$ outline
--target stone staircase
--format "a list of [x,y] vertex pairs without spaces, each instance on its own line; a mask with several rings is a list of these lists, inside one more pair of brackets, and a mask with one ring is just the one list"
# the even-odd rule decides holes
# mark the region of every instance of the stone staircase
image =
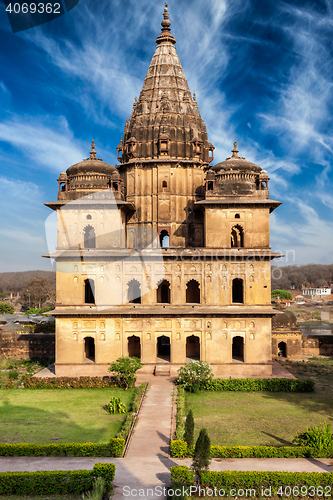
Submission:
[[155,366],[154,375],[157,376],[170,376],[170,367],[168,364],[164,363],[163,364],[159,364]]

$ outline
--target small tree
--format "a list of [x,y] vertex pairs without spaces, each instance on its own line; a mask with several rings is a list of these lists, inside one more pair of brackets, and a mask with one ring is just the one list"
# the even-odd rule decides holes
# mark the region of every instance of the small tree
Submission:
[[3,302],[1,303],[0,304],[0,314],[14,314],[15,310],[13,306],[7,303]]
[[196,474],[199,481],[201,480],[201,475],[202,471],[207,470],[209,466],[210,462],[210,439],[208,435],[206,428],[200,430],[199,436],[196,442],[193,456],[192,469]]
[[272,298],[276,298],[279,296],[281,300],[292,300],[292,295],[290,292],[283,290],[276,289],[271,292],[271,294]]
[[120,386],[126,389],[130,387],[134,387],[136,379],[135,372],[143,366],[139,359],[135,357],[120,357],[114,362],[110,364],[109,371],[114,372]]
[[194,425],[195,427],[194,421],[193,414],[192,410],[190,410],[187,415],[185,423],[184,439],[189,447],[192,447],[194,443]]
[[211,367],[209,363],[204,361],[192,361],[189,363],[187,363],[178,370],[179,375],[176,381],[176,385],[182,385],[184,389],[190,392],[197,392],[203,387],[205,383],[212,379],[212,372]]

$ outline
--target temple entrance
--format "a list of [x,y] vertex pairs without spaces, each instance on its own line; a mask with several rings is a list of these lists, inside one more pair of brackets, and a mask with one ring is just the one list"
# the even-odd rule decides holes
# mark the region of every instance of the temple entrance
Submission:
[[128,356],[131,357],[136,357],[140,359],[141,359],[141,348],[140,337],[134,335],[130,337],[128,337]]
[[232,347],[232,360],[235,361],[244,362],[244,341],[243,337],[239,336],[235,336],[234,338],[233,336]]
[[94,338],[90,337],[85,337],[84,340],[84,351],[86,360],[91,360],[89,361],[95,362],[95,343]]
[[192,335],[186,338],[186,357],[187,359],[196,360],[200,360],[200,340],[198,336]]
[[170,350],[171,352],[170,345],[170,338],[164,335],[157,338],[157,357],[159,362],[163,361],[170,362]]
[[281,342],[278,343],[278,357],[287,357],[287,347],[286,342],[281,341]]

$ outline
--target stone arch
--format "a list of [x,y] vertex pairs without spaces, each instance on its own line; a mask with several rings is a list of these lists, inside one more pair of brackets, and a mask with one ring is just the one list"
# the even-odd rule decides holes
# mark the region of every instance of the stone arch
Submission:
[[200,360],[200,340],[199,336],[193,335],[191,335],[186,337],[186,358],[189,359],[196,360]]
[[93,279],[86,279],[84,282],[85,304],[95,304],[95,284]]
[[168,280],[163,280],[159,285],[156,292],[157,296],[157,303],[170,303],[170,298],[171,294],[170,283]]
[[171,356],[171,348],[170,337],[165,335],[160,335],[162,336],[157,337],[157,358],[161,358],[159,359],[167,362],[170,362]]
[[141,341],[139,336],[133,335],[129,337],[128,338],[128,356],[131,357],[137,357],[137,358],[141,359]]
[[286,342],[282,341],[278,343],[278,356],[281,357],[287,357],[287,346]]
[[193,279],[186,283],[186,303],[200,303],[200,285],[198,281]]
[[240,214],[238,213],[236,213],[235,216],[235,218],[239,219],[240,218]]
[[128,289],[127,294],[129,303],[136,303],[141,304],[141,286],[140,282],[135,279],[132,279],[132,280],[128,282]]
[[232,302],[235,303],[244,303],[244,292],[243,279],[238,278],[234,278],[232,282]]
[[91,360],[89,361],[95,362],[95,341],[93,337],[88,336],[84,338],[84,355],[86,360]]
[[238,224],[232,227],[231,232],[231,247],[233,248],[237,248],[244,247],[244,230],[242,226]]
[[244,362],[244,338],[238,335],[233,337],[232,342],[232,359],[233,361],[237,361]]
[[96,237],[94,228],[90,225],[89,225],[84,228],[84,248],[96,248]]

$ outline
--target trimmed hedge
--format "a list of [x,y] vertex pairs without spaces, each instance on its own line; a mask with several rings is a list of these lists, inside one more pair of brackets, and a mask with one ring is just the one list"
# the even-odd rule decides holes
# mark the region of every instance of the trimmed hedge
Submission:
[[132,414],[127,416],[120,430],[117,435],[117,437],[125,440],[126,441],[130,432],[131,428],[136,416],[137,411],[138,412],[141,399],[144,393],[148,383],[143,383],[138,387],[133,390],[135,391],[134,395],[131,410],[132,408]]
[[[230,489],[236,490],[255,489],[255,496],[262,497],[262,489],[266,490],[271,487],[271,494],[264,496],[274,497],[280,491],[283,496],[299,497],[301,492],[291,495],[292,489],[304,487],[313,494],[300,495],[303,496],[310,496],[323,497],[325,492],[325,486],[330,497],[333,484],[333,474],[325,472],[316,473],[296,472],[230,471],[207,471],[201,473],[201,484],[206,487],[219,490],[224,490],[226,497],[230,496]],[[175,466],[171,468],[171,479],[173,487],[183,485],[186,487],[194,485],[194,473],[184,466]],[[288,494],[285,492],[284,488],[289,488]]]
[[251,378],[247,378],[245,379],[212,379],[203,384],[202,390],[213,391],[230,391],[253,392],[263,391],[276,392],[313,392],[315,388],[315,384],[313,380],[307,380],[280,378],[265,379]]
[[[333,449],[319,450],[310,447],[300,446],[283,446],[279,447],[261,446],[255,446],[251,447],[247,446],[237,446],[233,447],[221,446],[211,446],[211,458],[312,458],[333,458]],[[189,448],[186,442],[182,440],[172,440],[170,444],[170,453],[173,458],[184,458],[193,456],[194,447]]]
[[120,387],[117,383],[116,378],[111,376],[106,376],[102,377],[47,377],[43,378],[31,377],[25,377],[23,381],[24,387],[32,389],[55,388],[57,389],[62,388],[99,388]]
[[58,471],[17,472],[10,472],[0,473],[0,495],[31,495],[31,491],[36,495],[73,494],[81,494],[92,489],[95,481],[97,477],[102,476],[108,482],[112,482],[115,475],[115,464],[108,464],[96,463],[92,470]]
[[124,449],[125,441],[124,439],[116,438],[111,438],[109,442],[105,444],[87,443],[69,443],[35,444],[28,444],[24,443],[16,444],[8,444],[4,443],[0,444],[0,456],[60,456],[83,457],[121,457]]

